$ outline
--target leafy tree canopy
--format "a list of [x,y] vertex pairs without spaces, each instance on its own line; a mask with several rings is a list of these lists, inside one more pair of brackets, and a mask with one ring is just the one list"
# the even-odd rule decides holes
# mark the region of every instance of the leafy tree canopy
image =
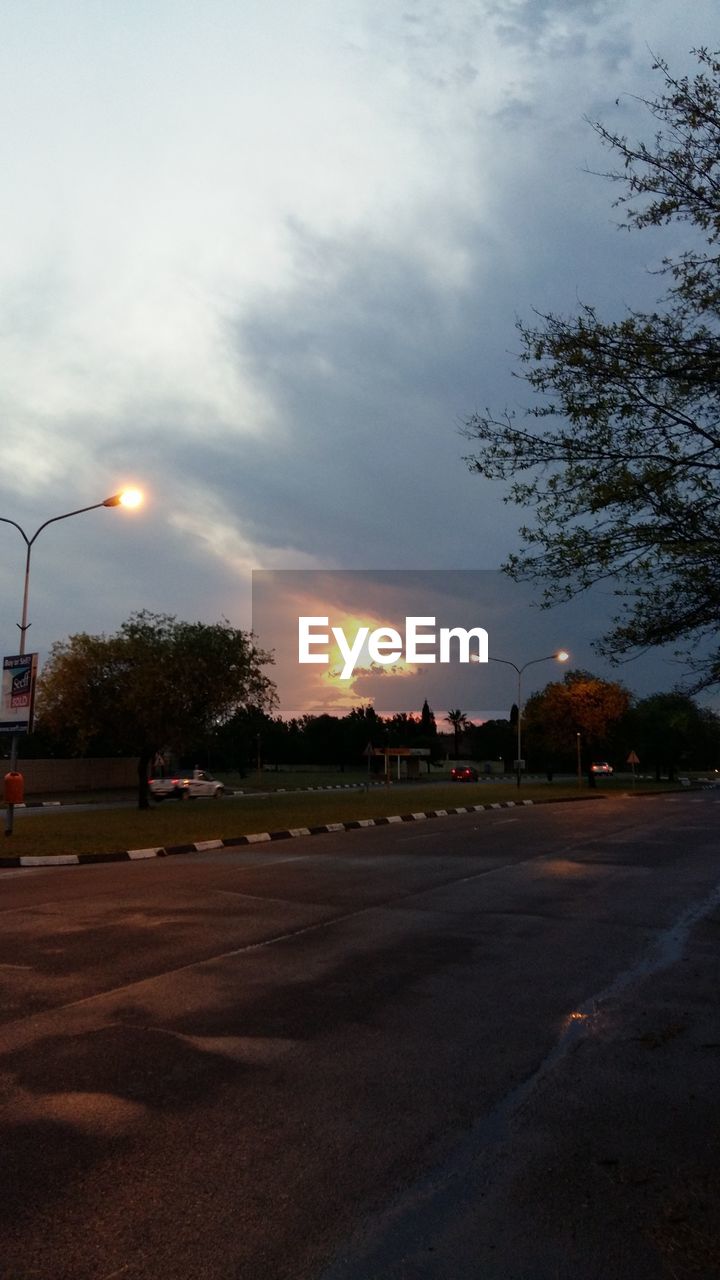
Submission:
[[671,778],[679,768],[715,768],[720,761],[720,717],[710,709],[700,707],[689,697],[678,692],[654,694],[639,701],[632,709],[628,717],[626,730],[633,747],[639,755],[641,765],[654,767],[658,778],[665,770]]
[[716,570],[720,524],[720,57],[702,48],[694,52],[699,67],[696,76],[676,78],[662,59],[654,65],[664,79],[664,92],[655,99],[639,99],[657,124],[652,143],[632,142],[597,122],[592,127],[621,164],[604,176],[617,185],[626,230],[678,224],[684,228],[684,249],[664,259],[659,273],[667,286],[656,311],[628,311],[618,320],[605,320],[588,304],[573,318],[540,313],[537,325],[520,324],[520,375],[539,398],[524,416],[479,414],[466,423],[466,433],[479,447],[467,464],[486,477],[511,481],[508,500],[535,511],[536,523],[521,530],[525,547],[504,566],[514,577],[545,583],[544,603],[552,604],[610,576],[620,579],[621,611],[599,648],[614,658],[669,641],[695,648],[703,641],[706,657],[691,659],[695,690],[720,683],[720,577]]
[[528,730],[552,752],[563,752],[574,747],[577,733],[581,734],[583,745],[595,749],[604,744],[613,725],[623,717],[630,707],[631,699],[629,691],[620,683],[602,680],[584,671],[579,670],[566,673],[563,681],[550,683],[542,691],[528,698],[523,714],[523,720]]
[[37,709],[39,725],[73,738],[80,750],[99,737],[114,744],[116,749],[139,755],[140,806],[147,806],[146,769],[156,751],[167,746],[181,753],[186,743],[217,728],[240,708],[250,705],[270,709],[274,701],[274,686],[262,670],[272,657],[255,646],[251,636],[224,621],[213,625],[177,621],[174,617],[144,612],[133,615],[114,636],[79,634],[53,646],[39,683]]

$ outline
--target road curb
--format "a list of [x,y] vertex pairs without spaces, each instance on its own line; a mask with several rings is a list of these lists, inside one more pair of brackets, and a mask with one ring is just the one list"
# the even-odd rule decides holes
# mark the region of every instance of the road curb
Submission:
[[64,804],[74,803],[73,802],[56,800],[57,801],[24,801],[13,806],[17,809],[45,807],[60,807]]
[[0,868],[35,868],[146,860],[221,849],[229,849],[322,834],[335,834],[346,831],[427,820],[434,818],[551,804],[572,803],[605,799],[603,795],[591,796],[586,795],[574,797],[550,797],[537,800],[507,801],[344,821],[340,822],[262,832],[171,846],[117,851],[107,853],[67,854],[36,856],[0,857]]

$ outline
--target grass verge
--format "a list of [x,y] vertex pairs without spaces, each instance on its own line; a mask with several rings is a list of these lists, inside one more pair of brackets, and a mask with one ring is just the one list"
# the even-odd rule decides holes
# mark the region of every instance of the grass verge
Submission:
[[513,800],[572,799],[602,794],[575,787],[526,786],[519,791],[512,785],[438,784],[426,787],[376,789],[342,793],[304,793],[186,802],[166,802],[147,811],[122,809],[69,813],[57,810],[16,813],[14,834],[0,843],[0,857],[37,856],[113,852],[127,849],[161,847],[260,832],[383,816]]

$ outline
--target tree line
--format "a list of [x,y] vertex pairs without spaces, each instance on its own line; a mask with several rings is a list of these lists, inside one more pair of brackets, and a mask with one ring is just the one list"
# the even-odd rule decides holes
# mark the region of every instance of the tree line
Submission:
[[[582,773],[590,776],[591,763],[608,759],[617,770],[629,769],[628,758],[632,752],[639,758],[640,771],[673,780],[683,770],[711,770],[720,766],[720,715],[680,692],[660,692],[638,700],[619,683],[602,680],[585,671],[570,671],[561,682],[552,683],[528,699],[522,711],[522,750],[529,771],[553,774],[577,771],[579,744]],[[356,707],[343,717],[324,714],[287,720],[251,709],[240,712],[207,744],[206,762],[220,768],[277,768],[290,766],[323,765],[340,770],[362,767],[367,746],[425,748],[431,765],[458,758],[475,762],[479,766],[502,763],[504,770],[511,773],[517,749],[517,706],[510,707],[508,717],[475,724],[459,708],[451,711],[438,723],[426,700],[421,715],[399,713],[382,718],[372,707]],[[379,757],[371,767],[379,771],[385,766]]]

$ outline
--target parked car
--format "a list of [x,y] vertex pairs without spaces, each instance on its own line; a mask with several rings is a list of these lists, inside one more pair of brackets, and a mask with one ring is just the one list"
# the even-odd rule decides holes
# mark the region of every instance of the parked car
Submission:
[[223,794],[225,790],[224,785],[210,776],[206,771],[195,768],[191,776],[154,779],[150,779],[148,784],[151,794],[156,801],[160,801],[165,798],[175,798],[183,800],[191,798],[208,797],[217,798]]
[[604,776],[609,776],[613,774],[613,767],[607,762],[600,762],[591,764],[591,772],[594,774]]
[[456,766],[451,769],[451,780],[468,782],[471,781],[477,781],[479,776],[477,770],[470,766]]

